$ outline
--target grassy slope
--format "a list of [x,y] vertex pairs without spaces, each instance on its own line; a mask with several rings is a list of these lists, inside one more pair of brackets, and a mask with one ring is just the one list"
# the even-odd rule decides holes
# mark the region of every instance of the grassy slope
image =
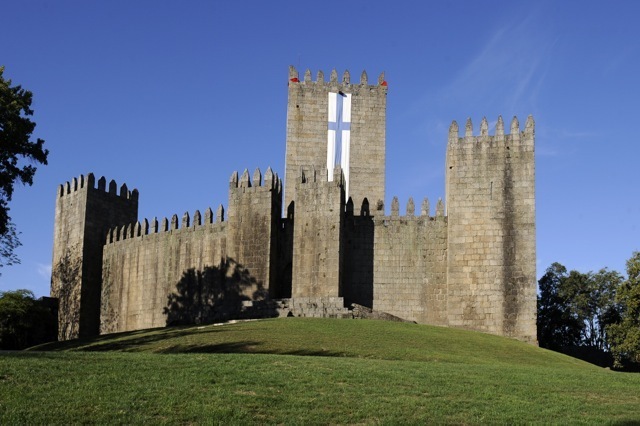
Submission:
[[107,336],[90,341],[46,345],[37,349],[49,351],[0,354],[0,423],[133,422],[183,422],[336,423],[415,423],[542,422],[567,423],[640,422],[640,375],[607,371],[565,356],[507,339],[467,331],[408,324],[371,321],[323,320],[289,318],[218,326],[164,329]]

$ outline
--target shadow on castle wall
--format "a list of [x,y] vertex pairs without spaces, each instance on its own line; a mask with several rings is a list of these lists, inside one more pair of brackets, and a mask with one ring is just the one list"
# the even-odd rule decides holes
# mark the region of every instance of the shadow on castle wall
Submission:
[[76,338],[80,336],[82,319],[81,304],[82,292],[80,279],[82,266],[81,260],[77,257],[72,255],[72,252],[78,249],[74,247],[65,251],[62,257],[54,266],[52,273],[52,280],[54,284],[54,290],[51,295],[58,300],[58,339],[65,340]]
[[368,199],[365,197],[360,208],[360,216],[354,215],[354,204],[350,197],[346,203],[345,232],[344,236],[346,249],[343,293],[346,307],[354,303],[368,307],[373,308],[374,291],[373,286],[374,254],[374,225],[370,210]]
[[167,326],[198,324],[206,324],[218,321],[226,321],[232,319],[277,317],[278,313],[274,305],[269,299],[267,289],[251,275],[248,269],[230,258],[226,258],[217,266],[208,266],[201,270],[192,268],[185,271],[181,279],[176,285],[176,291],[168,296],[167,305],[163,310]]

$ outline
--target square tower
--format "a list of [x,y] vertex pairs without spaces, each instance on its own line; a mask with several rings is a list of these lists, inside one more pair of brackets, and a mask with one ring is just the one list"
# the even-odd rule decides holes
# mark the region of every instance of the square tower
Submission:
[[138,190],[129,191],[126,184],[122,185],[118,194],[116,182],[112,180],[107,187],[106,180],[103,176],[98,180],[96,189],[94,175],[90,173],[59,186],[56,201],[51,288],[51,296],[59,299],[59,311],[58,318],[59,340],[93,336],[99,334],[102,275],[103,269],[103,250],[108,230],[114,227],[130,224],[136,221],[138,212]]
[[448,226],[447,267],[447,307],[450,326],[469,328],[531,342],[536,341],[536,260],[534,119],[529,115],[523,132],[516,117],[511,121],[510,132],[506,134],[502,117],[498,118],[494,135],[489,135],[486,117],[480,124],[480,136],[474,136],[471,120],[467,121],[463,137],[459,137],[459,129],[455,120],[450,127],[446,161],[446,191]]
[[351,84],[349,71],[345,71],[340,83],[335,70],[331,72],[329,82],[325,82],[322,71],[318,72],[316,81],[311,81],[311,72],[307,70],[301,82],[298,77],[298,73],[292,65],[289,71],[285,184],[285,207],[295,200],[295,183],[303,170],[327,169],[329,179],[333,178],[333,171],[338,165],[343,171],[346,198],[351,197],[356,206],[360,206],[366,197],[370,204],[384,201],[385,194],[386,106],[387,84],[382,73],[379,77],[377,85],[369,85],[366,71],[362,73],[358,84]]

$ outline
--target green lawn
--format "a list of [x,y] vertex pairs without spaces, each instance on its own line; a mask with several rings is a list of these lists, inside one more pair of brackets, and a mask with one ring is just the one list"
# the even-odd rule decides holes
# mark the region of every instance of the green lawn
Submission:
[[562,355],[508,339],[467,331],[401,323],[370,321],[286,318],[216,326],[162,329],[105,336],[92,340],[40,346],[37,351],[0,354],[0,424],[85,423],[278,423],[316,424],[339,423],[572,423],[640,423],[640,374],[611,372]]

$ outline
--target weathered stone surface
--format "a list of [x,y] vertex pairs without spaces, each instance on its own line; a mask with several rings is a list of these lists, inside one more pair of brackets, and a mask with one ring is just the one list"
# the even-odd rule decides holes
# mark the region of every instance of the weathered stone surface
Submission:
[[514,337],[528,341],[536,341],[535,218],[535,173],[533,120],[524,132],[520,132],[515,116],[511,125],[511,134],[504,135],[501,117],[498,122],[495,136],[486,135],[483,128],[479,137],[470,135],[468,127],[464,137],[458,137],[457,128],[450,132],[447,150],[446,178],[448,231],[447,252],[447,272],[448,324]]
[[[499,117],[494,136],[488,135],[488,122],[483,117],[477,137],[468,118],[461,138],[456,121],[450,127],[446,161],[446,205],[438,199],[433,217],[427,198],[416,215],[413,197],[406,201],[405,215],[400,213],[400,201],[394,196],[388,216],[384,210],[386,83],[382,74],[376,86],[369,86],[364,71],[358,84],[352,85],[347,71],[339,82],[335,69],[326,83],[322,71],[315,82],[307,70],[301,83],[293,66],[289,73],[289,97],[287,130],[285,218],[281,218],[283,185],[272,169],[230,175],[227,219],[222,204],[215,212],[210,208],[193,214],[149,221],[137,219],[138,192],[106,181],[101,177],[96,190],[93,174],[58,186],[51,295],[60,299],[60,339],[176,324],[252,317],[297,316],[347,318],[396,317],[415,322],[468,328],[535,342],[536,330],[534,121],[529,117],[522,132],[516,117],[511,121],[510,134],[504,134],[504,121]],[[338,166],[330,177],[326,169],[328,92],[343,91],[352,95],[352,111],[349,197],[344,175]]]
[[77,179],[73,179],[73,190],[67,181],[64,192],[61,185],[56,201],[51,290],[51,296],[59,299],[59,339],[63,340],[94,335],[99,331],[100,291],[103,264],[102,259],[103,251],[110,229],[134,223],[137,219],[138,205],[138,190],[130,191],[123,185],[119,196],[116,192],[117,184],[112,180],[109,186],[109,192],[105,192],[106,181],[103,176],[99,181],[98,188],[94,188],[95,180],[93,174],[89,174],[86,180],[81,176],[79,185]]
[[359,305],[355,303],[351,305],[351,312],[354,319],[369,319],[390,321],[397,322],[404,322],[415,323],[415,321],[411,321],[392,315],[388,313],[374,310],[365,306]]

